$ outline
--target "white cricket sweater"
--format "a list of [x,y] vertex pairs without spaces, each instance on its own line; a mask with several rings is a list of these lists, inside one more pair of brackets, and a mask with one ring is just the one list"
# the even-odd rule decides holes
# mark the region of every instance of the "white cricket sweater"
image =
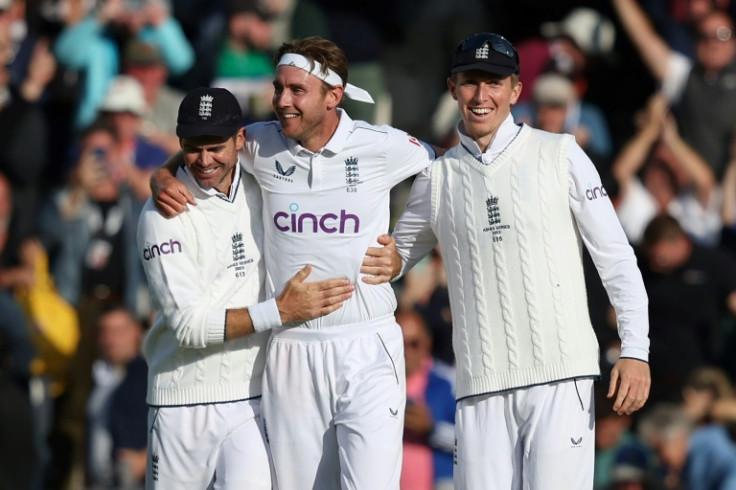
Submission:
[[260,396],[267,332],[225,341],[225,311],[229,308],[251,307],[261,299],[265,274],[262,254],[263,232],[260,190],[252,177],[236,170],[230,198],[214,190],[203,190],[182,166],[176,176],[187,185],[198,204],[170,220],[158,214],[150,198],[142,210],[138,230],[139,253],[158,312],[144,345],[144,354],[149,367],[147,403],[154,406],[185,405],[234,401]]
[[459,144],[433,164],[431,224],[440,244],[447,270],[454,329],[453,338],[457,361],[457,398],[527,386],[576,377],[599,375],[598,343],[589,319],[581,257],[582,247],[578,230],[569,207],[567,153],[572,137],[546,133],[523,126],[516,137],[490,165],[484,165]]

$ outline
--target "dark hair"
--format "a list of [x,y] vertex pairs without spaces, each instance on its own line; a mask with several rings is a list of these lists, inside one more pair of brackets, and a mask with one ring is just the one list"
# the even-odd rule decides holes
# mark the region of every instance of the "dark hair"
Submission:
[[687,236],[679,222],[673,217],[667,214],[660,214],[651,220],[643,232],[642,245],[645,249],[653,246],[665,240],[669,240]]
[[84,128],[79,132],[80,141],[82,141],[92,134],[98,132],[106,132],[110,134],[115,142],[119,144],[119,135],[115,126],[108,117],[102,115],[97,117],[94,121]]
[[274,59],[274,66],[276,66],[283,55],[289,53],[299,54],[311,60],[319,62],[325,70],[329,68],[339,75],[344,85],[348,83],[348,60],[343,50],[332,41],[316,36],[311,36],[300,39],[297,39],[283,43],[276,53]]

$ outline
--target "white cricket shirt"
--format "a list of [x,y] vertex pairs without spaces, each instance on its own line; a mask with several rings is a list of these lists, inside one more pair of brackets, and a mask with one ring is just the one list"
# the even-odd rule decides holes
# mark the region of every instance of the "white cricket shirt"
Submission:
[[308,263],[314,267],[308,281],[345,277],[357,285],[354,294],[341,308],[329,315],[307,322],[307,328],[319,328],[360,322],[393,314],[396,307],[395,296],[390,284],[368,285],[360,280],[360,268],[368,246],[378,246],[376,237],[388,231],[390,190],[398,183],[426,168],[434,157],[433,150],[404,132],[388,126],[374,126],[361,121],[354,121],[343,111],[338,109],[340,120],[335,133],[325,146],[317,152],[311,152],[293,140],[285,137],[278,122],[255,123],[246,127],[246,144],[240,159],[245,170],[253,174],[261,188],[264,202],[263,215],[266,248],[265,254],[269,294],[280,291],[291,277]]

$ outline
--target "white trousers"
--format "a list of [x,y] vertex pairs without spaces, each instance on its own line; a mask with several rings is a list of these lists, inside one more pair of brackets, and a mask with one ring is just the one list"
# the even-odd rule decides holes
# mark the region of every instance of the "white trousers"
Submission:
[[146,476],[146,490],[203,490],[210,487],[219,490],[271,490],[272,484],[270,458],[265,441],[263,426],[260,415],[260,399],[233,402],[187,406],[149,408],[148,460]]
[[392,316],[367,324],[353,324],[316,331],[301,328],[285,330],[274,334],[269,344],[264,379],[263,412],[279,490],[377,490],[398,490],[401,470],[403,423],[406,395],[402,332]]
[[459,490],[590,490],[593,484],[594,452],[595,448],[593,379],[578,379],[537,386],[496,394],[469,397],[458,402],[456,421],[455,488]]

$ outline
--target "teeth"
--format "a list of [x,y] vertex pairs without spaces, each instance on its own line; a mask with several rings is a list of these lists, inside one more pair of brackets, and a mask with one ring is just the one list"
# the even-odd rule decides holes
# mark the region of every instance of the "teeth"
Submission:
[[295,114],[283,114],[282,117],[286,119],[294,118],[299,117]]
[[487,114],[491,112],[491,110],[487,108],[471,108],[470,111],[476,114]]
[[200,169],[200,173],[205,174],[210,174],[215,172],[216,170],[216,168],[213,168],[209,169]]

